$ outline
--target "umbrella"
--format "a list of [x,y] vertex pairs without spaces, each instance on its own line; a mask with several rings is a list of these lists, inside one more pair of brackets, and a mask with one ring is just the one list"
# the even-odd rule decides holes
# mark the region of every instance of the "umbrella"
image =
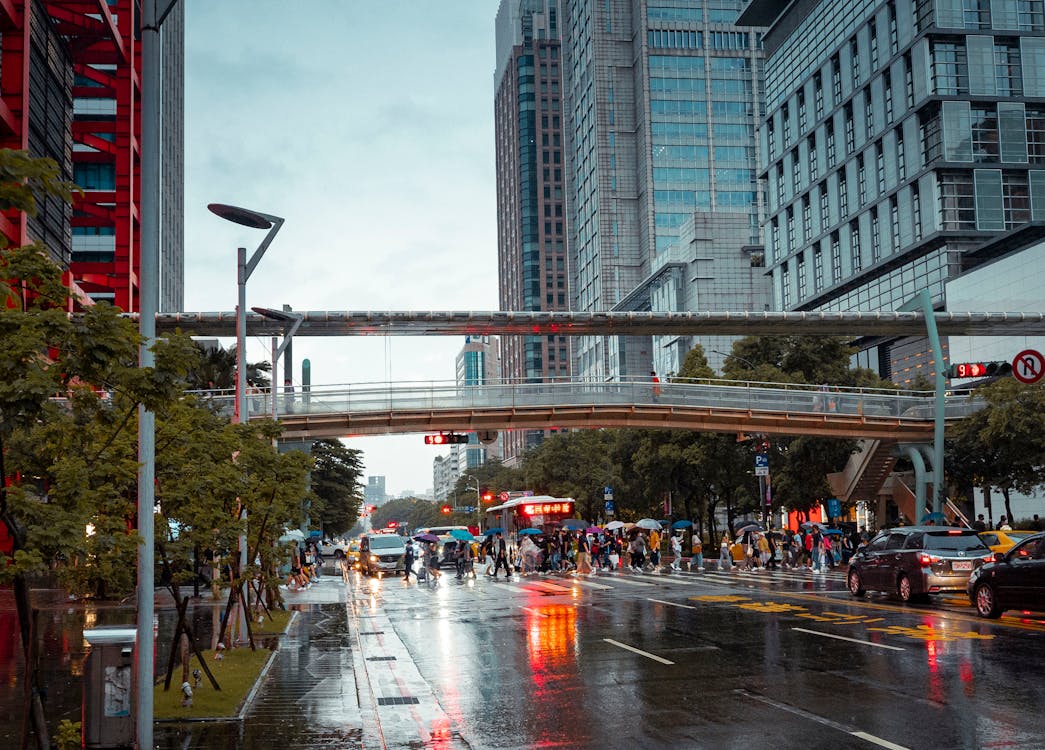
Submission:
[[760,523],[753,521],[744,521],[736,526],[736,533],[739,534],[751,530],[762,531],[763,527]]
[[822,523],[818,522],[811,522],[807,521],[800,524],[802,528],[811,528],[815,526],[823,529],[824,527]]
[[517,533],[521,536],[534,535],[538,535],[544,533],[540,529],[532,528],[528,528],[520,531]]
[[580,519],[564,519],[562,522],[562,526],[571,530],[583,530],[588,526],[588,522]]
[[586,529],[586,533],[591,534],[596,534],[603,533],[603,529],[596,526],[591,526]]
[[639,528],[651,530],[660,530],[661,526],[658,521],[650,518],[642,518],[634,525]]
[[842,536],[843,532],[838,529],[826,529],[823,533],[827,535],[835,535]]
[[463,529],[451,529],[449,533],[453,538],[462,541],[472,541],[476,538],[471,533]]
[[689,528],[693,525],[691,521],[685,520],[676,521],[672,524],[672,528],[677,529]]
[[920,522],[924,524],[930,521],[939,522],[946,521],[947,519],[945,515],[941,512],[931,512],[922,516],[921,520]]
[[414,537],[415,540],[426,542],[439,542],[439,537],[433,534],[428,533],[424,533]]
[[495,528],[490,528],[486,530],[483,534],[485,536],[490,536],[494,535],[498,533],[504,533],[504,529],[500,527],[493,527]]
[[605,529],[608,531],[624,528],[625,524],[624,522],[615,520],[610,522],[605,525]]
[[297,529],[291,529],[286,531],[278,540],[281,543],[292,541],[304,541],[304,533]]

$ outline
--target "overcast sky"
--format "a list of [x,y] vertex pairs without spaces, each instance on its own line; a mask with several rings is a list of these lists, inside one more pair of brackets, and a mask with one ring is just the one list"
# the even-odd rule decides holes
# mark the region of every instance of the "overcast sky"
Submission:
[[[299,310],[493,310],[498,306],[494,161],[493,90],[495,0],[313,0],[291,3],[280,0],[184,1],[186,8],[185,174],[186,310],[232,310],[236,303],[235,247],[256,248],[265,233],[225,222],[205,210],[208,202],[228,203],[284,217],[286,222],[247,284],[247,305],[278,308],[287,303]],[[310,359],[313,385],[413,380],[452,380],[461,337],[298,338],[294,339],[294,383],[300,383],[302,359]],[[364,451],[365,475],[386,475],[389,494],[432,486],[431,460],[442,450],[423,445],[420,435],[348,439],[347,445]],[[270,358],[269,340],[248,339],[248,357],[255,361]]]

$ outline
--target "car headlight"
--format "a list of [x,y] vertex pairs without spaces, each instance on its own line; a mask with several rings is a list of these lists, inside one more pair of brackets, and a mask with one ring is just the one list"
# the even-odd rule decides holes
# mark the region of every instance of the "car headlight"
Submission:
[[371,555],[369,559],[370,559],[371,562],[376,562],[378,561],[378,557],[375,555]]

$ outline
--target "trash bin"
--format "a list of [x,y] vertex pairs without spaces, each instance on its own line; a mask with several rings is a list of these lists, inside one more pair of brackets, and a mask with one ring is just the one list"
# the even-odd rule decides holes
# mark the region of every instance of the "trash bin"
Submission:
[[103,627],[83,630],[83,636],[91,647],[84,673],[83,739],[85,748],[109,748],[132,747],[136,740],[134,649],[136,641],[136,629],[128,627]]

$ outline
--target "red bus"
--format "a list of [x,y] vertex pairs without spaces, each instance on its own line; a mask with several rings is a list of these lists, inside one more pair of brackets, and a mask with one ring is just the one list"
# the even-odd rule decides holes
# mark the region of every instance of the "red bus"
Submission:
[[547,531],[558,522],[564,519],[574,517],[575,503],[574,498],[559,498],[544,495],[540,496],[525,496],[513,498],[502,504],[486,509],[485,528],[503,527],[509,534],[527,528],[536,528]]

